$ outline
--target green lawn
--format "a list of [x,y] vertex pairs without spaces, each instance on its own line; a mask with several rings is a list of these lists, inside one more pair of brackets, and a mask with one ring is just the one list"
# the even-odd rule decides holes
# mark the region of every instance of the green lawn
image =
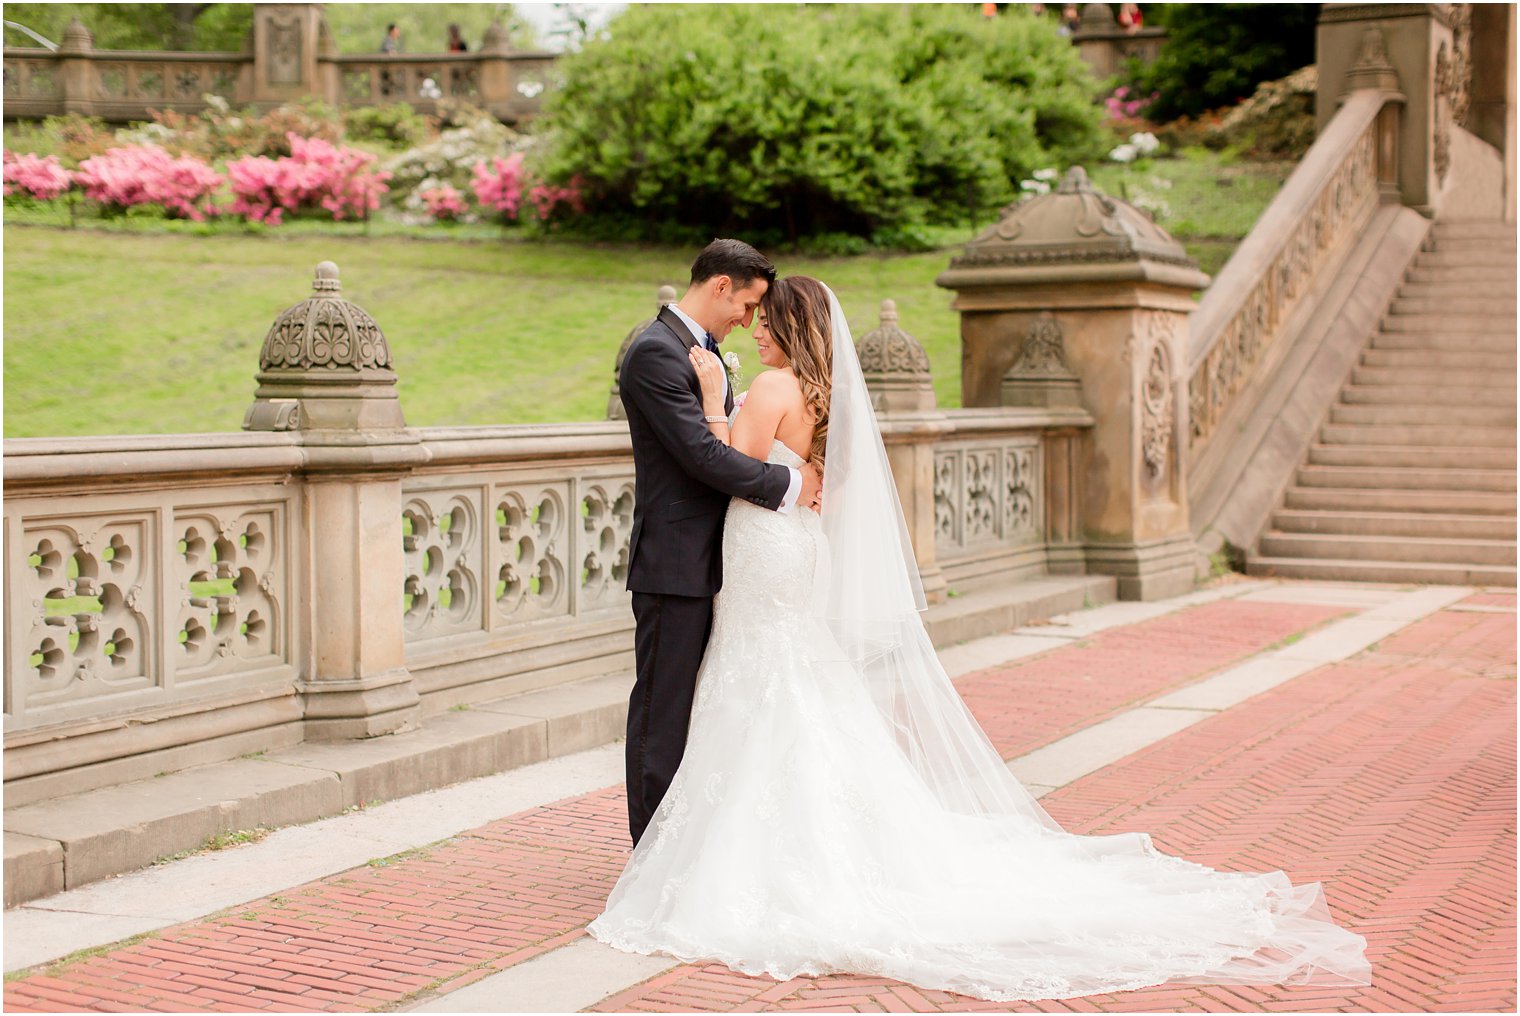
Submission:
[[[236,431],[253,394],[259,347],[279,311],[307,295],[314,265],[325,258],[339,263],[346,296],[374,315],[390,342],[406,419],[414,425],[469,425],[603,419],[616,350],[630,326],[653,314],[656,288],[663,283],[682,285],[693,252],[683,249],[630,249],[552,242],[441,242],[399,238],[152,235],[12,226],[5,229],[4,346],[5,436]],[[902,325],[926,345],[942,405],[959,404],[958,318],[949,308],[950,293],[932,285],[951,252],[830,259],[778,259],[781,272],[815,274],[835,288],[858,336],[876,325],[881,298],[897,300]],[[729,339],[751,374],[759,365],[746,333],[736,332]]]
[[[136,218],[82,219],[79,230],[64,229],[66,209],[10,207],[4,231],[4,373],[6,437],[236,430],[252,397],[259,347],[279,311],[307,295],[314,264],[327,258],[339,263],[347,296],[374,315],[391,343],[405,416],[413,425],[463,425],[600,420],[604,415],[616,349],[630,326],[652,314],[659,284],[684,285],[692,249],[609,246],[503,237],[499,227],[482,223],[445,232],[379,219],[369,224],[295,221],[274,230]],[[1100,190],[1158,196],[1167,204],[1159,222],[1182,238],[1205,272],[1215,275],[1286,176],[1288,167],[1230,163],[1211,153],[1193,152],[1188,157],[1093,169]],[[781,272],[815,274],[836,289],[857,337],[877,325],[880,300],[897,300],[902,326],[924,343],[942,407],[959,406],[959,319],[949,308],[951,293],[932,284],[957,248],[925,253],[832,258],[779,257]],[[759,366],[747,335],[729,337],[750,374]],[[942,231],[946,244],[970,238]]]

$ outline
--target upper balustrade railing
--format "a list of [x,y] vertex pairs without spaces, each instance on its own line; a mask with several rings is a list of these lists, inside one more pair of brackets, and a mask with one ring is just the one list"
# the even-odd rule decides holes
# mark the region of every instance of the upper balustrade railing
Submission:
[[1196,480],[1215,446],[1214,439],[1250,400],[1245,397],[1259,371],[1281,346],[1286,326],[1310,290],[1347,242],[1360,232],[1393,180],[1394,118],[1382,114],[1391,98],[1379,89],[1354,90],[1202,297],[1192,325],[1188,350],[1189,450]]

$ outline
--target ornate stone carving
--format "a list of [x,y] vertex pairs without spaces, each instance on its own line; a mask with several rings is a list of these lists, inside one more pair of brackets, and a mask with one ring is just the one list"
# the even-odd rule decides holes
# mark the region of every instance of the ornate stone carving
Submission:
[[404,621],[408,637],[432,637],[481,628],[479,559],[480,555],[479,488],[456,490],[410,492],[403,509]]
[[1095,190],[1081,166],[1071,166],[1054,192],[1030,197],[1003,208],[999,220],[968,243],[963,254],[951,260],[950,269],[938,282],[954,288],[956,269],[1001,266],[1135,261],[1143,260],[1197,268],[1181,244],[1138,208]]
[[982,552],[991,544],[1017,545],[1043,540],[1042,493],[1043,488],[1041,452],[1036,440],[1014,439],[997,443],[959,444],[936,450],[934,460],[934,504],[936,557],[947,560],[969,552]]
[[1292,313],[1307,286],[1320,270],[1327,252],[1335,247],[1369,204],[1378,202],[1375,121],[1356,139],[1310,205],[1285,238],[1276,255],[1251,286],[1189,377],[1190,445],[1195,450],[1212,435],[1237,392],[1248,382],[1259,359],[1279,336],[1282,324]]
[[1037,374],[1069,374],[1070,370],[1065,358],[1063,333],[1060,324],[1049,311],[1038,314],[1032,322],[1013,368],[1015,372]]
[[1001,403],[1006,406],[1030,406],[1047,407],[1080,405],[1080,380],[1066,363],[1063,332],[1057,319],[1049,311],[1038,313],[1031,322],[1015,362],[1003,376],[1000,391]]
[[930,365],[926,354],[917,340],[899,327],[895,301],[889,299],[882,302],[879,326],[864,335],[856,344],[862,372],[868,374],[895,374],[926,375],[930,374]]
[[18,590],[30,606],[31,624],[25,643],[28,668],[14,693],[19,700],[9,708],[35,717],[65,705],[124,690],[152,687],[162,679],[154,662],[153,625],[143,605],[153,599],[142,594],[143,586],[156,590],[157,572],[153,547],[151,514],[74,518],[26,527],[27,565]]
[[321,368],[336,369],[391,368],[391,358],[387,343],[378,325],[366,311],[341,297],[337,266],[331,262],[322,262],[317,267],[313,287],[314,295],[290,307],[277,318],[265,338],[260,357],[260,370]]
[[[304,430],[397,428],[405,425],[395,391],[396,378],[387,341],[373,318],[360,307],[341,298],[337,265],[324,261],[317,266],[312,296],[290,307],[277,318],[265,338],[260,355],[259,387],[242,425],[249,430],[299,429]],[[299,408],[286,410],[275,407],[297,402]]]
[[177,681],[190,681],[244,669],[249,662],[273,663],[287,659],[289,602],[284,561],[285,516],[281,507],[257,505],[219,505],[212,508],[179,511],[174,514],[171,550],[181,600],[175,640],[180,650],[175,667]]
[[614,374],[614,381],[610,391],[606,417],[610,420],[620,420],[626,418],[620,395],[620,377],[621,369],[629,347],[635,338],[653,324],[661,308],[677,301],[676,289],[669,285],[661,285],[657,292],[656,315],[642,321],[635,325],[622,340],[615,359]]
[[1382,88],[1397,91],[1398,83],[1396,71],[1388,57],[1384,35],[1378,27],[1369,26],[1362,34],[1357,57],[1346,73],[1346,91],[1362,88]]
[[300,84],[302,80],[303,44],[300,17],[283,18],[273,15],[267,21],[266,82],[271,85],[289,85]]
[[1449,8],[1449,21],[1452,33],[1450,41],[1442,40],[1437,53],[1434,77],[1435,102],[1432,161],[1439,181],[1444,184],[1451,165],[1451,129],[1453,124],[1467,127],[1470,103],[1471,61],[1471,6],[1467,4],[1452,4]]
[[936,404],[928,358],[920,343],[899,326],[895,301],[889,299],[882,302],[878,327],[866,333],[857,341],[857,351],[862,372],[874,406],[879,412],[927,410],[934,408]]
[[1175,399],[1170,346],[1172,339],[1169,313],[1156,311],[1145,312],[1141,345],[1149,350],[1146,369],[1140,384],[1142,459],[1152,477],[1159,477],[1168,467],[1172,446],[1172,437],[1176,423]]
[[1444,184],[1451,162],[1451,116],[1450,104],[1446,96],[1453,73],[1447,42],[1442,40],[1437,54],[1435,80],[1436,86],[1435,107],[1432,140],[1432,163],[1439,182]]
[[632,527],[634,489],[631,481],[613,484],[591,484],[581,498],[581,512],[584,530],[578,607],[584,609],[621,603],[629,564],[629,543]]
[[554,486],[499,490],[496,499],[495,517],[497,552],[501,563],[497,571],[494,596],[497,617],[506,620],[522,620],[569,612],[569,590],[567,586],[565,565],[569,539],[566,516],[568,487]]

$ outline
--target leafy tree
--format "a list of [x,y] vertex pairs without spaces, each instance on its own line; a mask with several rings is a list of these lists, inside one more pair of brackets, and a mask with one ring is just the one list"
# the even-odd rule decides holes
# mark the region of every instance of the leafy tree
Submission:
[[[90,4],[8,3],[3,6],[5,19],[25,26],[59,44],[70,20],[76,16],[92,32],[96,48],[108,49],[236,51],[242,47],[253,22],[253,4],[191,3]],[[7,30],[6,42],[13,45],[36,45],[22,34]]]
[[1167,40],[1153,64],[1133,68],[1133,80],[1142,93],[1159,92],[1158,98],[1145,114],[1153,120],[1164,121],[1183,115],[1192,116],[1249,97],[1260,82],[1278,79],[1315,61],[1315,32],[1320,4],[1177,3],[1148,7],[1168,30]]
[[626,235],[670,238],[736,230],[765,243],[830,233],[892,240],[924,223],[966,221],[1012,198],[1016,180],[1035,169],[1094,154],[1100,144],[1100,112],[1092,102],[1092,75],[1053,24],[1017,10],[991,20],[962,5],[850,6],[651,6],[632,7],[612,22],[605,38],[562,60],[563,83],[540,127],[539,163],[550,180],[578,182],[594,223],[620,223]]

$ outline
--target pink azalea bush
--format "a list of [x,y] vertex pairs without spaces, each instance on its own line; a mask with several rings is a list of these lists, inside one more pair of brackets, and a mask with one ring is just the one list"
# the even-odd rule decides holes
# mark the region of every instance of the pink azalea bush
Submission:
[[547,220],[562,204],[577,213],[583,211],[582,194],[573,180],[567,187],[533,182],[525,172],[523,153],[515,153],[505,158],[494,158],[489,166],[483,161],[474,165],[472,187],[479,204],[502,213],[506,219],[517,219],[524,204],[524,192],[538,219]]
[[472,189],[481,206],[499,211],[508,219],[516,219],[521,206],[526,175],[523,166],[524,157],[522,153],[514,153],[505,159],[498,157],[492,159],[489,167],[485,161],[477,162],[473,168]]
[[292,155],[275,159],[262,156],[251,156],[228,163],[227,172],[234,199],[227,211],[272,225],[280,224],[285,212],[305,208],[322,208],[338,220],[377,209],[391,174],[372,168],[377,156],[357,149],[337,146],[321,138],[305,139],[292,132],[287,135]]
[[200,204],[222,184],[222,177],[203,161],[189,156],[175,157],[155,146],[137,144],[118,147],[84,160],[74,176],[87,197],[107,207],[122,209],[145,204],[159,205],[171,214],[199,221],[207,217]]
[[1141,96],[1134,92],[1127,86],[1120,86],[1103,102],[1110,119],[1121,120],[1134,119],[1159,96],[1159,92],[1154,92],[1147,96]]
[[7,197],[18,192],[39,200],[51,200],[68,190],[71,184],[71,175],[61,165],[56,155],[43,157],[28,153],[18,155],[7,149],[3,154],[3,192]]
[[421,191],[419,195],[423,203],[426,213],[435,220],[459,221],[466,213],[467,207],[464,195],[451,185],[444,184]]

